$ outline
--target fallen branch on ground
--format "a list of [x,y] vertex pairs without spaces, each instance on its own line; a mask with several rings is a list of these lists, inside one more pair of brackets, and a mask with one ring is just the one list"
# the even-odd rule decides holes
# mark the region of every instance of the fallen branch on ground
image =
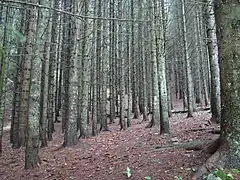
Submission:
[[216,139],[208,140],[200,140],[188,142],[178,143],[171,144],[163,146],[156,146],[154,150],[155,151],[170,149],[175,148],[183,148],[187,150],[196,150],[194,151],[202,150],[207,153],[210,154],[214,153],[216,151],[220,144],[219,137],[214,138]]

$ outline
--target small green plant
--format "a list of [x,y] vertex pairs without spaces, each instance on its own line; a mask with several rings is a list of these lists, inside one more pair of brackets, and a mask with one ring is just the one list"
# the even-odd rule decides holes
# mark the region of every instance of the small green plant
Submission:
[[182,180],[182,177],[180,176],[174,176],[174,180]]
[[215,176],[221,178],[223,180],[234,180],[234,178],[232,174],[230,173],[226,173],[222,170],[218,170],[214,172]]
[[[225,172],[223,169],[219,169],[221,170],[216,170],[212,172],[214,173],[209,174],[207,178],[207,180],[234,180],[234,178],[232,174],[230,173]],[[238,171],[234,169],[234,170],[231,171],[234,173],[235,173]]]
[[236,174],[240,174],[240,170],[236,169],[232,169],[232,171],[231,169],[232,173]]
[[145,179],[146,180],[151,180],[151,177],[150,176],[146,176]]
[[131,176],[131,170],[128,166],[126,171],[123,171],[123,174],[127,176],[129,179]]

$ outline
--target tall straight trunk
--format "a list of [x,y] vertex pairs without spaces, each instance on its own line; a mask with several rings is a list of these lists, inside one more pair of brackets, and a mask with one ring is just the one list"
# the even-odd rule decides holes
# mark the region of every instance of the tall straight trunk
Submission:
[[[57,55],[57,62],[56,67],[57,65],[56,74],[56,78],[55,101],[55,105],[56,111],[55,109],[56,116],[54,117],[58,118],[58,114],[62,117],[62,79],[63,65],[64,51],[62,51],[63,49],[63,37],[64,33],[63,22],[64,19],[62,15],[59,15],[59,28],[57,41],[58,43],[57,50],[58,54]],[[64,132],[64,128],[65,124],[62,118],[61,118],[62,122],[62,133]],[[49,130],[48,130],[48,138],[52,136],[52,131],[50,131],[49,132],[50,128],[48,125]],[[54,31],[54,28],[53,27],[52,32]],[[50,57],[51,55],[51,54],[52,50],[50,53]],[[51,61],[51,56],[50,59]],[[61,111],[61,115],[60,113]]]
[[[64,95],[64,115],[66,119],[66,127],[64,135],[64,141],[63,146],[68,147],[72,146],[76,144],[77,144],[77,118],[78,96],[78,74],[77,69],[79,49],[79,33],[80,28],[79,23],[80,25],[79,20],[70,16],[68,16],[68,20],[66,25],[67,29],[67,35],[66,39],[68,43],[68,46],[66,50],[68,54],[67,53],[67,58],[65,62],[66,62],[67,66],[64,70],[64,78],[65,76],[63,85],[65,90]],[[70,0],[69,0],[69,4],[65,4],[65,7],[71,12],[76,13],[74,14],[79,14],[79,8],[77,3],[74,3]],[[69,8],[72,3],[74,5],[71,9]]]
[[[145,54],[145,61],[146,83],[146,87],[145,85],[147,92],[147,96],[146,94],[147,102],[147,113],[149,113],[149,115],[152,111],[152,82],[152,76],[151,78],[152,72],[152,66],[151,59],[152,61],[151,50],[152,46],[150,30],[151,24],[151,22],[147,22],[144,27],[144,40],[145,38],[144,45],[145,49],[146,47]],[[151,14],[150,14],[148,6],[148,1],[144,2],[144,6],[148,7],[147,8],[146,13],[146,18],[150,19]]]
[[[7,67],[7,59],[6,61],[7,52],[9,51],[8,47],[7,26],[6,24],[4,30],[3,34],[2,45],[2,46],[0,50],[0,157],[2,153],[2,140],[3,134],[4,116],[5,98],[6,92],[5,87],[6,79],[5,79]],[[7,8],[5,18],[5,23],[8,24],[9,8]]]
[[[137,81],[136,73],[137,68],[136,67],[136,61],[137,63],[135,56],[135,33],[134,22],[132,22],[131,27],[131,50],[132,68],[132,105],[134,116],[134,118],[138,119],[139,117],[138,99]],[[134,0],[131,0],[131,18],[134,19]]]
[[[169,129],[168,112],[168,100],[167,93],[166,74],[166,69],[165,50],[165,40],[164,29],[165,31],[164,22],[164,11],[163,13],[164,8],[164,4],[161,0],[159,1],[154,3],[155,15],[156,13],[157,28],[160,32],[157,31],[157,39],[156,44],[157,42],[157,47],[156,47],[158,51],[157,54],[157,61],[158,73],[160,88],[159,86],[160,102],[160,134],[162,134],[169,133]],[[160,28],[158,24],[162,24],[160,26]]]
[[[115,52],[115,31],[114,27],[115,25],[115,21],[109,21],[109,30],[110,36],[109,40],[110,46],[109,58],[110,74],[109,82],[110,94],[110,123],[113,123],[115,118],[115,98],[116,100],[115,91],[115,77],[114,72]],[[110,0],[109,4],[110,8],[109,16],[112,18],[114,18],[115,1],[114,0]]]
[[150,16],[151,21],[152,19],[150,26],[150,43],[152,44],[151,47],[151,68],[152,74],[151,72],[152,84],[152,117],[151,121],[148,126],[149,127],[151,127],[155,125],[156,124],[160,124],[160,111],[159,106],[160,108],[159,101],[159,92],[158,79],[157,60],[157,54],[156,49],[157,51],[156,44],[156,18],[154,8],[154,0],[150,0],[152,1],[149,1],[148,5]]
[[[239,122],[240,112],[239,110],[240,106],[239,102],[240,100],[240,87],[239,83],[240,73],[240,56],[239,52],[240,32],[239,14],[240,4],[239,0],[231,0],[227,1],[215,1],[215,7],[216,29],[219,48],[220,73],[221,81],[221,106],[222,110],[221,119],[221,132],[222,144],[223,148],[220,149],[221,165],[223,162],[223,168],[232,169],[240,169],[240,156],[239,152],[240,146],[240,120]],[[225,152],[221,152],[221,150],[225,150]]]
[[[195,78],[195,89],[194,87],[196,99],[196,103],[201,105],[202,103],[202,95],[201,76],[200,69],[201,55],[201,51],[197,50],[196,53],[196,62],[195,60],[193,70],[195,71],[194,76],[195,74],[194,80]],[[200,30],[198,25],[199,21],[199,12],[197,7],[196,10],[195,15],[196,17],[194,19],[194,31],[195,37],[194,35],[195,45],[196,49],[201,49],[200,38],[199,39]]]
[[[77,106],[77,132],[81,131],[80,130],[81,118],[81,100],[82,90],[81,86],[82,74],[82,48],[83,34],[82,36],[84,22],[80,22],[79,31],[80,31],[78,37],[79,35],[79,38],[77,42],[81,44],[80,47],[78,44],[78,52],[77,56],[78,60],[77,68],[78,74],[77,76],[78,80],[78,89]],[[80,9],[81,9],[80,13],[85,13],[85,3],[83,2],[80,4],[82,5]],[[91,102],[92,100],[92,94],[91,96]],[[92,90],[91,91],[92,93]]]
[[[122,54],[123,54],[123,43],[122,45],[123,39],[123,31],[122,22],[118,22],[118,59],[120,63],[119,65],[119,69],[120,75],[119,73],[120,83],[120,119],[120,123],[121,129],[125,130],[127,127],[127,123],[125,120],[125,79],[124,81],[125,73],[125,63],[124,58]],[[123,11],[123,7],[122,0],[118,0],[118,18],[121,19],[122,17]]]
[[[205,45],[206,44],[208,43],[204,40],[206,37],[206,32],[205,34],[206,28],[204,24],[206,24],[205,20],[204,20],[203,16],[198,16],[199,22],[198,24],[199,28],[199,35],[200,43],[201,45],[199,50],[200,50],[201,57],[200,61],[201,59],[200,65],[202,81],[203,91],[204,99],[206,108],[208,106],[209,106],[209,82],[208,78],[210,77],[209,74],[210,70],[208,66],[208,57],[209,55],[206,51],[207,49]],[[202,8],[199,8],[200,14],[203,14],[203,12]],[[205,54],[207,53],[207,55]]]
[[[143,27],[142,22],[138,22],[137,25],[137,44],[136,53],[136,66],[137,68],[136,75],[138,78],[137,77],[138,97],[138,101],[140,113],[144,115],[144,119],[146,116],[146,114],[143,114],[143,90],[144,92],[143,85],[144,85],[143,80],[143,76],[144,76],[142,71],[143,63],[143,43],[142,45],[143,39],[143,33],[142,31]],[[142,2],[143,1],[139,0],[136,2],[137,6],[137,17],[138,19],[142,19],[142,15],[143,11],[142,6]]]
[[[97,115],[97,123],[99,123],[100,125],[101,119],[100,107],[101,101],[101,96],[100,94],[101,84],[102,86],[101,82],[102,78],[100,78],[102,74],[101,73],[102,51],[102,22],[101,20],[97,20],[96,23],[96,59],[96,71],[95,73],[99,75],[97,76],[96,74],[96,95],[97,109],[96,107]],[[97,12],[97,16],[101,17],[102,15],[102,0],[98,0],[98,3],[96,4]]]
[[[65,101],[70,101],[65,93],[68,93],[67,87],[64,87],[64,85],[67,85],[68,78],[67,65],[69,57],[70,54],[68,44],[69,46],[68,37],[68,31],[70,31],[68,28],[68,16],[67,14],[63,14],[63,25],[62,44],[62,49],[65,50],[61,52],[61,65],[60,70],[62,74],[60,74],[61,78],[60,77],[61,82],[59,82],[59,86],[60,84],[62,85],[58,88],[61,89],[61,95],[64,95],[61,97],[62,105],[62,133],[65,133],[67,124],[68,107],[64,106],[64,104],[67,105],[70,103]],[[63,2],[63,10],[68,10],[68,11],[70,10],[66,8],[69,8],[69,0]],[[51,125],[52,124],[47,125],[50,127]],[[48,113],[52,113],[50,112],[48,111]],[[48,90],[51,91],[51,89]],[[49,129],[50,131],[52,130],[50,129]],[[50,76],[49,79],[51,78]]]
[[[58,95],[59,93],[58,100],[58,109],[61,109],[63,115],[63,109],[64,107],[62,106],[63,98],[62,96],[63,92],[63,73],[64,65],[64,61],[66,54],[65,56],[65,51],[62,51],[61,53],[59,74],[58,89]],[[64,43],[65,45],[64,38],[66,32],[65,31],[65,27],[64,25],[66,21],[66,17],[63,15],[61,19],[62,19],[62,32],[61,37],[62,35],[61,39],[62,43],[61,44],[61,49],[65,49]],[[66,126],[65,120],[62,115],[62,133],[64,133]],[[48,127],[50,128],[50,123]],[[48,132],[51,132],[51,129],[49,129],[50,131]],[[51,134],[48,134],[52,136],[52,132]]]
[[[132,112],[131,105],[131,74],[131,68],[130,49],[131,51],[130,46],[130,24],[131,23],[127,22],[126,27],[126,52],[127,68],[127,99],[127,127],[130,127],[131,125],[131,116]],[[128,17],[132,16],[131,15],[130,12],[131,8],[129,0],[127,4],[127,9]]]
[[[206,77],[204,67],[204,45],[202,31],[203,31],[202,24],[202,13],[201,8],[198,8],[198,13],[196,17],[197,25],[197,36],[199,47],[199,62],[198,66],[200,74],[201,84],[201,94],[204,98],[205,106],[209,105],[208,104],[208,93],[206,85]],[[203,101],[201,104],[203,105]]]
[[[92,135],[95,136],[96,136],[98,132],[97,129],[97,54],[99,50],[97,47],[97,46],[101,46],[101,41],[100,37],[96,42],[97,33],[97,21],[102,21],[100,20],[93,20],[93,32],[92,45],[95,52],[93,53],[92,60],[92,77],[91,75],[92,81],[92,107],[91,111],[92,117]],[[98,14],[98,10],[100,2],[99,0],[95,0],[94,7],[94,15],[97,16],[97,15],[100,16],[100,14]],[[100,30],[100,29],[98,30],[99,32]],[[100,6],[101,8],[101,5]]]
[[187,84],[187,97],[188,109],[188,113],[187,117],[193,117],[193,85],[192,74],[191,70],[190,59],[188,49],[187,35],[186,22],[185,5],[185,0],[181,0],[182,19],[182,27],[184,42],[184,55],[185,65]]
[[[179,40],[178,46],[178,50],[176,54],[177,59],[179,59],[177,64],[179,69],[178,71],[179,83],[179,99],[182,99],[183,103],[183,108],[184,110],[188,107],[187,102],[187,86],[185,69],[185,65],[186,63],[184,57],[184,38],[182,24],[182,12],[181,8],[177,8],[177,17],[181,17],[177,22],[177,27],[178,31],[177,35]],[[179,1],[177,1],[177,6],[180,7],[181,7],[181,2]]]
[[[58,92],[59,74],[59,64],[61,45],[61,40],[60,42],[61,36],[61,28],[59,15],[54,10],[52,13],[52,23],[51,36],[50,55],[50,59],[49,61],[54,63],[54,62],[56,63],[55,82],[55,86],[56,86],[54,94],[55,94],[54,97],[55,117],[54,122],[59,122],[58,117],[59,119],[60,113],[60,109],[58,105],[58,97],[61,96]],[[60,7],[60,0],[54,0],[53,6],[55,9],[59,9]],[[50,126],[48,131],[49,133],[48,137],[51,141],[52,138],[51,135],[52,133],[51,128]],[[51,74],[53,78],[53,74],[51,72]],[[51,121],[50,123],[52,123]]]
[[[60,112],[62,112],[62,80],[63,60],[64,55],[62,50],[63,48],[63,37],[64,33],[63,28],[63,16],[60,16],[59,14],[59,20],[55,22],[57,22],[59,23],[58,28],[59,26],[59,30],[57,34],[58,36],[56,40],[58,42],[57,49],[57,60],[56,67],[57,65],[56,72],[56,76],[55,83],[56,81],[55,96],[55,114],[56,112],[55,121],[57,118],[57,122],[59,122],[58,117],[62,115],[62,113],[60,115]],[[52,137],[52,131],[50,131],[51,126],[50,128],[48,125],[49,130],[48,131],[48,138],[51,137]],[[65,125],[63,120],[61,117],[62,123],[62,132],[64,132],[64,125]],[[56,30],[52,27],[52,33]],[[51,60],[51,55],[52,51],[50,53],[50,62]],[[52,46],[52,50],[56,47]],[[54,7],[58,6],[57,5],[55,3]],[[52,26],[55,24],[53,22]],[[54,41],[52,38],[51,42],[52,41]],[[54,59],[54,54],[52,54],[53,56]],[[58,4],[59,7],[60,4]],[[54,15],[53,18],[55,18]],[[53,35],[52,37],[53,38]]]
[[25,33],[28,38],[26,38],[27,40],[25,43],[25,47],[23,51],[24,54],[23,61],[22,84],[20,95],[20,100],[19,119],[18,140],[17,147],[19,148],[26,145],[27,127],[29,111],[29,99],[31,82],[32,62],[33,58],[32,56],[33,46],[32,48],[35,39],[34,35],[36,31],[36,25],[34,21],[37,15],[32,9],[27,11],[26,19],[30,18],[29,21],[25,22],[26,24]]
[[180,87],[179,83],[180,85],[179,80],[180,82],[179,77],[180,79],[179,75],[178,64],[179,59],[178,61],[177,56],[176,49],[174,49],[174,83],[175,91],[175,95],[176,101],[179,97],[180,99]]
[[203,1],[207,3],[208,3],[207,7],[205,11],[207,20],[207,29],[208,47],[210,64],[211,78],[211,108],[212,116],[211,120],[218,123],[220,122],[221,114],[221,107],[220,88],[220,78],[218,54],[218,49],[216,33],[215,20],[213,9],[213,0],[209,0],[211,1]]
[[[147,121],[148,120],[147,113],[147,99],[146,76],[146,68],[145,70],[146,65],[145,58],[144,59],[144,54],[143,39],[143,24],[140,22],[139,21],[138,28],[138,47],[139,61],[141,61],[141,65],[139,69],[141,70],[142,80],[140,81],[141,85],[142,92],[141,105],[142,107],[143,121]],[[140,0],[138,2],[138,18],[141,19],[142,19],[143,7],[143,2]]]
[[[84,18],[83,40],[82,47],[82,68],[83,72],[82,77],[82,91],[81,108],[81,112],[80,131],[80,136],[83,137],[87,137],[88,135],[87,121],[88,115],[88,104],[89,98],[88,94],[89,90],[89,76],[90,76],[89,72],[89,68],[90,62],[89,58],[88,45],[89,41],[88,28],[88,18]],[[89,2],[86,0],[84,1],[85,5],[85,13],[88,14]]]
[[[21,99],[20,112],[19,122],[22,123],[19,128],[23,131],[20,131],[19,145],[25,145],[24,134],[23,134],[25,126],[25,121],[27,121],[26,141],[25,158],[25,169],[33,168],[38,166],[39,160],[38,152],[39,148],[39,119],[33,115],[34,107],[36,103],[32,97],[31,100],[31,104],[30,101],[31,77],[32,71],[35,65],[34,58],[34,49],[37,20],[37,7],[33,7],[27,10],[27,16],[28,22],[26,28],[26,33],[25,54],[23,76],[23,83],[21,95]],[[37,3],[37,0],[31,0],[31,3]],[[29,105],[31,108],[31,114],[29,114]]]
[[[50,12],[43,9],[40,9],[38,13],[42,15],[43,16],[38,16],[37,35],[37,44],[39,40],[40,42],[40,35],[41,37],[43,33],[45,42],[42,47],[38,48],[38,49],[42,48],[44,53],[39,57],[42,57],[42,65],[41,84],[40,105],[40,117],[39,121],[40,125],[40,135],[41,147],[46,147],[47,145],[47,130],[48,120],[47,113],[48,93],[48,81],[49,73],[48,69],[49,65],[50,47],[49,43],[51,39],[50,32],[51,34],[51,19],[47,18],[50,17],[50,13],[47,12]],[[40,0],[40,4],[48,4],[49,1]],[[44,28],[45,24],[48,24],[48,26]],[[49,4],[51,7],[51,0]],[[45,31],[45,34],[42,32]]]
[[[108,65],[107,62],[108,62],[107,55],[107,46],[106,48],[107,41],[107,37],[106,33],[104,33],[103,34],[102,39],[102,64],[101,62],[102,69],[102,73],[101,71],[102,76],[100,77],[102,77],[100,82],[101,82],[100,94],[101,100],[100,104],[101,122],[101,129],[104,131],[108,131],[107,114],[106,104],[107,98],[107,73],[108,75],[107,66]],[[103,16],[106,17],[107,15],[107,0],[103,0]],[[107,31],[107,26],[106,21],[103,21],[103,29],[102,27],[103,32]]]
[[[48,138],[51,142],[52,138],[52,134],[54,131],[54,123],[56,114],[55,113],[55,101],[54,103],[55,97],[55,87],[55,80],[56,60],[57,56],[56,55],[57,45],[56,47],[57,41],[57,29],[56,29],[58,25],[58,16],[56,12],[53,12],[52,22],[53,22],[51,26],[52,26],[51,36],[51,40],[50,53],[48,69],[49,74],[48,81],[48,109],[47,113],[48,123]],[[60,4],[59,0],[54,0],[54,8],[59,8]]]
[[[19,55],[19,58],[16,59],[16,65],[14,77],[14,89],[15,89],[13,97],[12,110],[11,124],[10,139],[13,148],[17,148],[18,146],[19,119],[20,107],[20,95],[22,84],[22,79],[23,61],[23,50],[24,50],[22,41],[21,43],[20,41],[18,44],[17,54]],[[26,11],[24,10],[22,10],[20,20],[21,18],[20,29],[20,33],[24,34],[25,25],[25,21]]]

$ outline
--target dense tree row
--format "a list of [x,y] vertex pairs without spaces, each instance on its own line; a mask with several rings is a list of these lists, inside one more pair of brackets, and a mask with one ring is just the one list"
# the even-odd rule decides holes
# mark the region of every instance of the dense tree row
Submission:
[[194,116],[194,112],[205,107],[211,107],[213,122],[220,122],[220,111],[221,107],[220,94],[220,78],[218,60],[218,51],[213,4],[212,0],[195,1],[177,0],[168,1],[160,0],[97,0],[93,1],[81,0],[32,0],[24,1],[2,0],[0,8],[0,22],[1,26],[0,33],[1,40],[0,53],[0,105],[0,135],[2,139],[3,127],[3,121],[7,111],[11,110],[11,122],[10,141],[14,149],[26,146],[26,160],[25,167],[29,168],[37,166],[39,159],[38,154],[39,146],[44,147],[53,139],[54,123],[62,122],[62,131],[64,135],[63,146],[71,146],[77,143],[80,137],[96,136],[100,131],[108,131],[108,124],[119,120],[120,129],[124,130],[131,126],[131,119],[142,117],[143,121],[149,121],[148,128],[158,124],[160,128],[160,134],[170,133],[168,118],[171,116],[173,108],[172,100],[182,99],[184,109],[187,109],[188,117]]

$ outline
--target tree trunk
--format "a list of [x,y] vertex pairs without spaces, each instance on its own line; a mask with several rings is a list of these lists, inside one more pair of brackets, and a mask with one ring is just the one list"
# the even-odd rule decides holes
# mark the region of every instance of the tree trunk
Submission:
[[[123,39],[123,33],[122,22],[118,22],[118,59],[120,63],[119,66],[120,89],[120,123],[121,129],[126,130],[127,126],[127,124],[125,120],[125,78],[124,80],[125,74],[125,63],[124,58],[122,54],[123,54],[123,43],[122,45]],[[123,11],[123,7],[122,0],[118,0],[118,18],[122,18]]]
[[219,70],[218,53],[218,49],[216,33],[215,20],[215,18],[213,14],[213,0],[211,0],[208,4],[205,12],[207,17],[207,29],[208,47],[210,64],[211,78],[211,108],[212,116],[211,120],[218,123],[220,122],[221,114],[221,107],[220,88],[220,74]]
[[[92,107],[91,111],[92,117],[92,136],[96,136],[98,134],[97,127],[97,56],[98,50],[99,52],[98,46],[101,46],[101,41],[100,36],[98,39],[97,37],[98,33],[97,35],[97,22],[101,20],[93,20],[93,32],[92,45],[95,52],[93,53],[92,60],[92,77],[91,75],[92,81]],[[95,0],[94,7],[94,14],[95,16],[98,15],[98,10],[100,2],[99,0]],[[96,42],[96,37],[97,39],[97,41]],[[100,30],[100,29],[98,30],[99,32]]]
[[160,134],[170,133],[169,130],[168,110],[168,101],[167,86],[166,73],[166,69],[165,42],[165,26],[164,5],[164,1],[160,0],[159,4],[160,4],[159,10],[160,12],[159,19],[157,19],[157,22],[161,24],[160,29],[159,27],[160,33],[159,31],[159,36],[157,39],[157,44],[159,44],[159,51],[158,68],[158,73],[160,84],[159,91],[160,89]]
[[[24,138],[25,138],[24,132],[26,127],[25,122],[27,125],[26,140],[25,159],[25,169],[33,168],[38,166],[39,160],[38,152],[39,148],[39,119],[35,116],[34,111],[34,107],[36,103],[34,97],[29,98],[31,86],[31,77],[33,66],[35,65],[34,60],[34,49],[35,39],[37,20],[37,7],[33,7],[27,10],[27,16],[28,22],[26,28],[26,32],[25,55],[23,77],[23,85],[21,95],[20,118],[19,117],[20,125],[20,131],[19,146],[23,146],[25,142]],[[37,0],[32,0],[31,3],[37,3]],[[31,114],[29,114],[29,107],[31,107]]]
[[[40,107],[39,109],[40,113],[40,117],[39,121],[40,125],[40,135],[41,147],[46,147],[47,145],[47,130],[48,120],[47,113],[48,93],[48,85],[49,69],[50,44],[47,42],[50,42],[51,38],[50,33],[51,35],[51,19],[47,19],[49,18],[51,14],[47,11],[43,9],[40,9],[38,13],[42,16],[38,16],[37,35],[37,44],[39,43],[40,45],[41,37],[42,35],[46,43],[42,42],[42,47],[41,45],[38,49],[37,47],[38,51],[39,62],[41,58],[42,60],[42,67],[41,82]],[[40,0],[40,4],[47,4],[49,1]],[[42,49],[44,53],[39,54]],[[47,28],[45,25],[48,24]],[[51,3],[48,4],[51,5]]]
[[[116,100],[115,91],[115,78],[114,71],[115,53],[115,31],[114,27],[115,25],[115,21],[110,21],[109,27],[110,39],[109,37],[110,49],[109,47],[110,51],[109,54],[110,58],[109,59],[110,73],[109,83],[110,93],[109,98],[110,96],[110,123],[113,123],[115,118],[115,98]],[[109,16],[112,18],[116,17],[114,15],[115,4],[114,6],[115,1],[114,0],[110,0],[110,11]]]
[[[20,104],[20,95],[22,84],[22,80],[23,62],[23,56],[22,54],[24,49],[23,48],[23,44],[20,42],[18,45],[17,53],[20,57],[16,59],[17,65],[15,69],[14,80],[14,89],[15,89],[13,97],[12,106],[13,106],[12,111],[11,125],[10,138],[10,142],[12,143],[12,147],[15,148],[19,147],[18,146],[18,138],[19,122]],[[23,9],[21,12],[21,22],[20,31],[23,35],[23,32],[25,28],[25,22],[24,24],[26,12]]]
[[[80,136],[82,137],[86,137],[89,135],[88,132],[87,124],[88,114],[88,107],[89,95],[88,97],[89,91],[89,75],[90,77],[89,68],[90,61],[89,59],[88,44],[89,40],[88,29],[88,18],[84,18],[83,40],[82,47],[82,68],[83,72],[82,77],[82,91],[81,108],[81,112],[80,131]],[[88,9],[89,5],[88,1],[84,1],[86,7],[85,13],[88,13]]]
[[[107,67],[108,63],[107,54],[107,46],[106,48],[107,40],[108,40],[107,37],[106,33],[103,33],[102,36],[102,57],[101,68],[102,66],[101,72],[102,76],[101,80],[100,93],[101,100],[100,104],[101,122],[101,130],[106,131],[108,131],[107,114],[106,104],[107,100],[107,76],[108,72]],[[107,1],[105,0],[103,0],[103,16],[106,17],[107,15]],[[107,22],[105,21],[103,21],[103,29],[102,27],[103,32],[107,31]]]
[[226,144],[227,151],[225,163],[226,168],[236,169],[240,169],[240,156],[239,152],[240,146],[240,120],[239,122],[240,113],[239,108],[240,110],[240,86],[239,82],[240,74],[240,55],[239,51],[240,33],[240,25],[239,16],[240,2],[237,0],[224,1],[226,2],[218,1],[215,2],[215,11],[217,35],[219,48],[220,67],[221,87],[221,95],[222,99],[221,104],[222,111],[221,120],[221,137]]
[[151,121],[148,126],[149,127],[151,127],[155,125],[156,124],[160,124],[160,113],[159,106],[160,108],[159,101],[159,93],[158,78],[157,65],[156,40],[156,19],[154,13],[155,13],[153,7],[153,1],[149,1],[148,7],[149,9],[150,14],[150,18],[152,21],[150,27],[150,38],[152,45],[151,52],[152,62],[151,60],[152,71],[151,75],[152,79],[152,117]]
[[184,43],[184,56],[185,64],[187,83],[187,97],[188,109],[188,113],[187,117],[193,117],[193,83],[191,69],[189,54],[188,49],[187,34],[186,23],[185,4],[185,0],[181,0],[182,19],[182,27]]
[[11,51],[8,49],[9,43],[8,44],[9,38],[9,37],[7,33],[7,24],[10,23],[9,20],[9,16],[11,16],[10,12],[11,12],[9,8],[7,6],[6,10],[5,19],[5,24],[6,24],[3,32],[2,47],[0,47],[0,157],[2,153],[2,139],[3,135],[4,117],[5,102],[6,94],[6,75],[8,59],[7,61],[8,52]]
[[[136,66],[135,49],[135,45],[134,47],[135,41],[135,33],[134,22],[132,22],[131,27],[131,50],[132,68],[132,109],[134,114],[134,118],[138,119],[139,117],[138,99],[137,83]],[[134,19],[134,0],[131,0],[131,18]]]

